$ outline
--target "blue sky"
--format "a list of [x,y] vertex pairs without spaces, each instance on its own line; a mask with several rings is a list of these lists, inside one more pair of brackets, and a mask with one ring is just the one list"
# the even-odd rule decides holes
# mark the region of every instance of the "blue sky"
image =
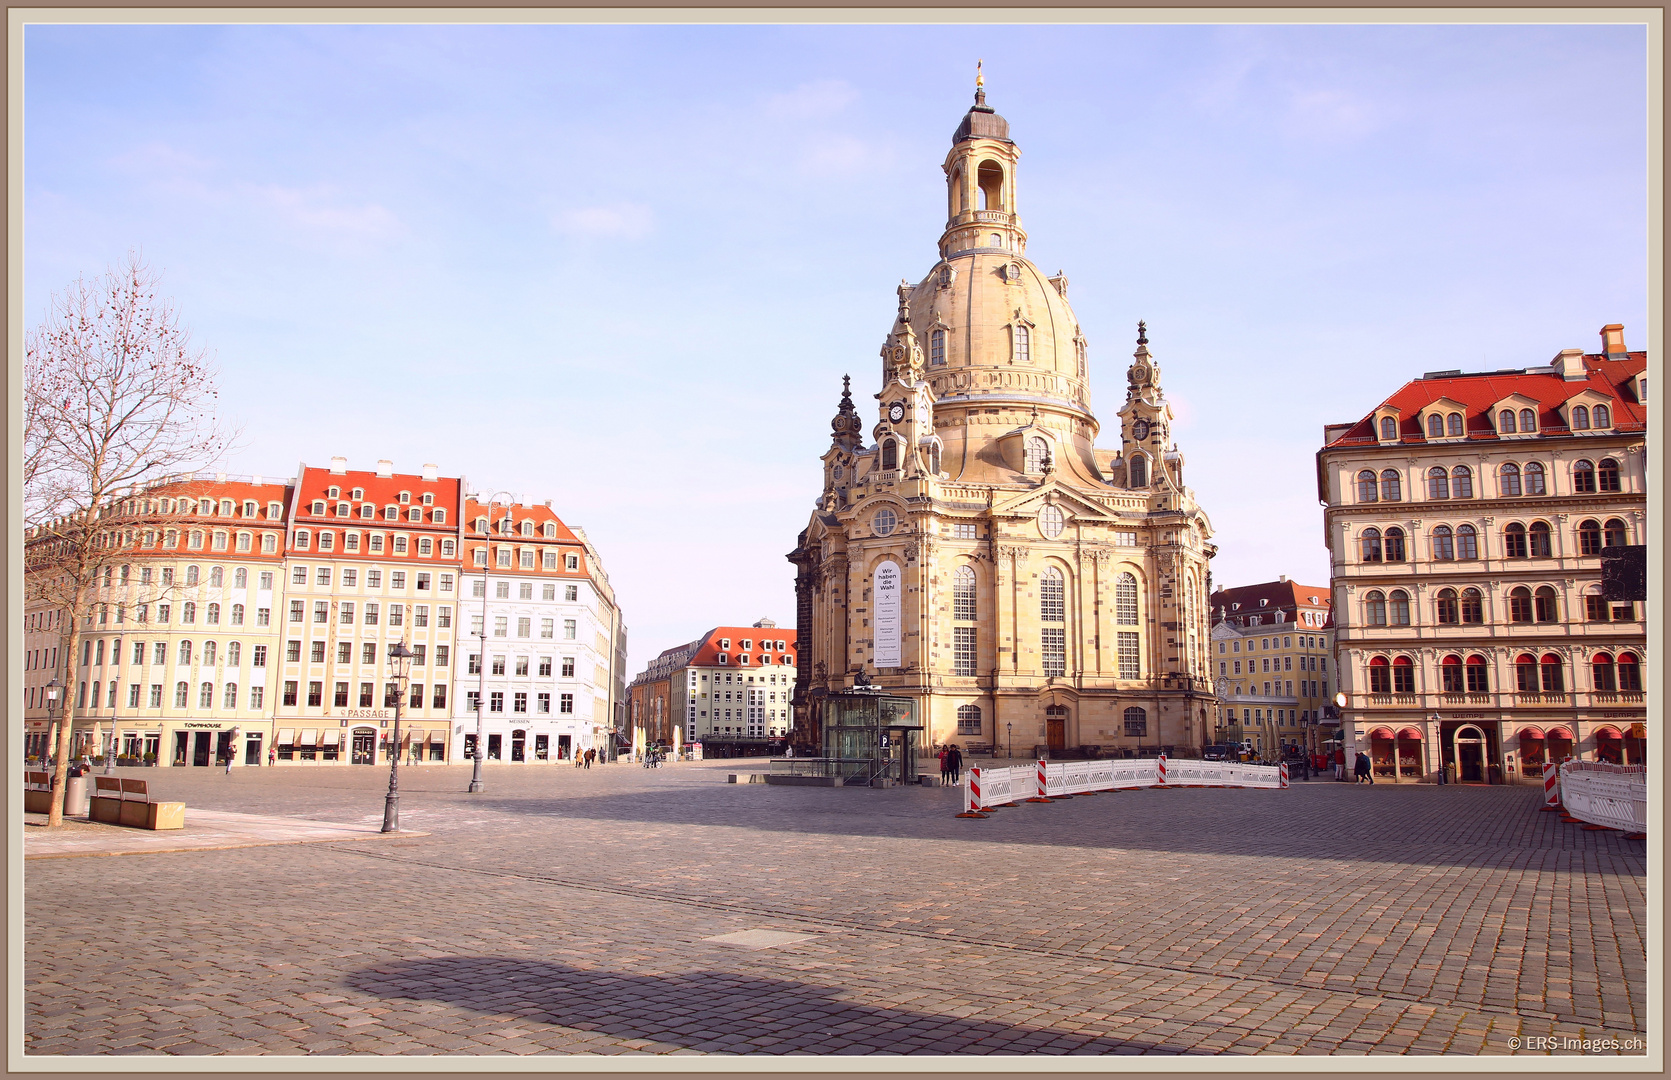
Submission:
[[1112,429],[1139,318],[1147,319],[1192,485],[1216,526],[1215,582],[1327,581],[1313,462],[1323,423],[1355,419],[1424,370],[1542,365],[1563,347],[1594,349],[1603,323],[1624,322],[1631,347],[1646,346],[1646,37],[1642,27],[719,27],[29,27],[25,37],[25,291],[32,322],[55,290],[141,249],[221,366],[225,415],[245,432],[230,471],[282,476],[340,453],[355,467],[432,463],[479,486],[547,498],[598,544],[629,623],[632,669],[715,624],[795,619],[788,553],[810,512],[843,372],[874,393],[898,284],[931,268],[945,209],[940,164],[971,96],[974,58],[985,58],[989,96],[1022,149],[1018,205],[1040,268],[1065,271],[1090,348],[1093,406]]

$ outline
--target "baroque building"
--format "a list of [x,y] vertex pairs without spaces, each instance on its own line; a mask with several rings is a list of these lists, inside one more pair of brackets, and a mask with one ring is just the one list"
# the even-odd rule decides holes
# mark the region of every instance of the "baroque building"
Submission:
[[819,749],[825,697],[863,682],[917,700],[926,741],[1018,754],[1097,747],[1104,753],[1198,751],[1207,741],[1213,712],[1207,618],[1211,524],[1184,483],[1184,460],[1171,438],[1172,412],[1141,322],[1119,417],[1118,449],[1097,448],[1100,424],[1091,408],[1087,341],[1068,301],[1068,278],[1041,272],[1026,256],[1028,237],[1017,210],[1019,148],[977,84],[975,102],[957,129],[945,162],[948,222],[939,240],[939,259],[917,284],[901,283],[897,317],[883,344],[880,388],[868,426],[845,379],[815,510],[789,559],[797,568],[797,679],[793,701],[795,744],[806,751]]
[[1435,371],[1409,382],[1354,423],[1327,426],[1317,460],[1318,496],[1325,506],[1340,687],[1348,697],[1342,724],[1347,752],[1369,752],[1378,774],[1409,781],[1434,780],[1443,767],[1462,782],[1536,780],[1543,764],[1572,757],[1637,764],[1645,760],[1648,719],[1644,687],[1648,653],[1644,603],[1604,596],[1601,567],[1606,549],[1647,544],[1647,354],[1626,349],[1620,324],[1603,326],[1601,351],[1563,350],[1546,366],[1473,373]]

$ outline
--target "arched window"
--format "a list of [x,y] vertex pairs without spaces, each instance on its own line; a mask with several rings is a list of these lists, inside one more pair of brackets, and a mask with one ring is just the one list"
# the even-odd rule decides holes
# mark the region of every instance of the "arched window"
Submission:
[[1128,737],[1141,737],[1146,736],[1146,710],[1140,707],[1129,707],[1124,710],[1123,717],[1124,734]]
[[1621,490],[1619,467],[1616,461],[1609,459],[1603,459],[1600,463],[1598,469],[1598,490],[1606,492],[1617,492]]
[[1433,413],[1427,417],[1427,437],[1431,439],[1444,438],[1444,419],[1441,414]]
[[221,605],[217,603],[209,603],[206,607],[206,623],[217,626],[220,622]]
[[199,567],[195,565],[191,565],[186,568],[185,581],[185,585],[195,585],[199,583]]
[[1428,498],[1432,500],[1439,500],[1448,499],[1450,495],[1449,475],[1445,467],[1433,467],[1428,472]]
[[1025,442],[1024,471],[1029,474],[1038,474],[1043,472],[1045,468],[1045,462],[1049,455],[1049,449],[1047,441],[1041,436],[1031,436]]
[[1380,424],[1381,430],[1381,441],[1398,441],[1397,421],[1395,417],[1382,417]]
[[1489,693],[1489,683],[1488,666],[1483,656],[1473,655],[1468,658],[1466,665],[1466,679],[1467,693]]
[[1458,596],[1455,589],[1449,588],[1443,588],[1437,595],[1435,603],[1436,623],[1444,625],[1455,624],[1459,622]]
[[1015,324],[1012,328],[1013,354],[1014,363],[1030,363],[1030,340],[1028,327],[1022,324]]
[[1464,420],[1462,415],[1458,413],[1450,413],[1447,418],[1448,436],[1454,438],[1463,437],[1465,433]]
[[1371,526],[1363,531],[1360,538],[1361,542],[1362,561],[1367,563],[1382,562],[1382,538],[1380,530]]
[[954,620],[974,622],[977,618],[977,586],[975,570],[966,563],[958,566],[954,572],[953,592],[954,596]]
[[1534,613],[1535,621],[1541,623],[1552,623],[1559,620],[1558,596],[1551,586],[1540,586],[1536,591],[1534,598]]
[[1365,598],[1365,608],[1366,624],[1370,626],[1387,626],[1387,615],[1385,595],[1378,590],[1369,592]]
[[229,682],[225,684],[223,702],[224,708],[229,710],[236,709],[237,705],[238,689],[237,683],[233,682]]
[[1386,658],[1377,656],[1371,659],[1368,666],[1369,690],[1371,694],[1390,694],[1392,690],[1390,664]]
[[1505,463],[1499,469],[1499,496],[1519,496],[1521,492],[1520,471],[1518,465],[1511,463]]
[[1598,692],[1616,692],[1617,684],[1613,657],[1607,653],[1597,653],[1592,660],[1592,689]]
[[192,652],[192,642],[188,639],[182,639],[179,644],[178,653],[178,664],[183,666],[191,664]]
[[1401,527],[1391,527],[1386,530],[1384,541],[1384,557],[1386,562],[1405,562],[1405,535]]
[[981,710],[978,705],[966,704],[957,707],[957,734],[962,735],[980,735],[982,729],[981,725],[982,715]]
[[1643,692],[1638,658],[1633,653],[1623,653],[1618,656],[1617,665],[1618,684],[1620,692],[1637,693]]
[[1540,463],[1530,462],[1525,465],[1523,472],[1525,495],[1546,495],[1545,475],[1543,467]]
[[1394,693],[1403,694],[1413,694],[1415,690],[1413,661],[1408,657],[1401,656],[1394,660],[1392,666],[1392,685]]
[[1571,429],[1576,430],[1588,430],[1590,426],[1590,416],[1588,408],[1583,405],[1577,405],[1572,408],[1570,413],[1571,421]]
[[1532,409],[1527,408],[1519,410],[1519,428],[1522,433],[1533,432],[1537,430],[1536,415]]
[[1592,411],[1593,428],[1604,429],[1611,427],[1610,411],[1608,406],[1597,404]]
[[1149,486],[1147,457],[1142,452],[1133,452],[1130,457],[1128,469],[1129,473],[1129,486],[1133,488],[1140,488]]
[[1004,176],[1002,168],[997,162],[989,159],[981,162],[976,172],[977,192],[977,209],[998,211],[1004,209],[1003,190]]
[[931,331],[930,338],[930,361],[932,367],[946,364],[945,351],[945,332],[942,328]]
[[239,588],[247,588],[248,576],[247,568],[240,567],[235,570],[234,581],[234,587]]
[[212,682],[205,681],[200,685],[199,704],[199,708],[206,709],[213,708],[214,686]]
[[1604,548],[1622,547],[1627,545],[1627,531],[1625,523],[1621,520],[1616,518],[1607,520],[1604,529]]
[[210,585],[213,587],[221,587],[224,583],[224,571],[222,567],[216,566],[211,569],[210,574]]
[[1061,571],[1054,567],[1046,567],[1040,580],[1040,621],[1045,624],[1041,629],[1041,662],[1044,674],[1048,677],[1059,677],[1065,675],[1065,587]]
[[1477,532],[1474,526],[1467,524],[1457,526],[1456,536],[1457,558],[1461,560],[1474,560],[1478,558]]
[[1402,590],[1393,590],[1388,596],[1388,621],[1390,625],[1399,626],[1408,626],[1410,622],[1410,615],[1408,594]]
[[212,640],[203,642],[200,652],[199,663],[205,666],[213,666],[216,662],[217,651],[216,642]]
[[1574,491],[1580,493],[1588,493],[1596,491],[1596,477],[1594,464],[1590,460],[1582,459],[1573,464],[1573,483]]
[[189,684],[185,681],[179,681],[176,686],[175,703],[175,708],[184,708],[188,706],[189,692]]
[[1472,474],[1470,468],[1466,466],[1457,466],[1452,471],[1452,493],[1455,498],[1473,498]]
[[1364,470],[1359,472],[1357,477],[1358,491],[1358,502],[1375,502],[1378,498],[1378,490],[1376,476],[1372,470]]
[[1552,547],[1549,524],[1539,521],[1531,524],[1528,534],[1529,546],[1529,558],[1552,558]]
[[1512,433],[1516,433],[1515,417],[1513,411],[1504,409],[1498,415],[1498,434]]
[[1505,557],[1512,558],[1528,558],[1528,551],[1525,527],[1518,523],[1511,523],[1504,529]]
[[1522,654],[1515,660],[1516,690],[1521,693],[1538,693],[1538,667],[1536,658],[1529,654]]
[[186,624],[191,624],[195,622],[196,610],[196,602],[188,601],[182,604],[182,622]]
[[1510,621],[1516,623],[1528,623],[1533,621],[1532,595],[1529,589],[1523,586],[1517,586],[1510,591],[1509,596]]
[[1452,527],[1445,525],[1439,525],[1433,530],[1432,539],[1433,560],[1438,561],[1451,561],[1455,559],[1455,552]]
[[233,641],[228,644],[227,651],[227,661],[228,666],[236,668],[240,663],[241,655],[241,644],[237,641]]
[[1579,545],[1580,556],[1598,556],[1602,549],[1602,532],[1600,524],[1593,519],[1587,519],[1579,524],[1577,532]]
[[1382,501],[1399,501],[1401,496],[1400,473],[1394,469],[1386,469],[1380,473],[1380,496]]
[[886,470],[893,470],[898,468],[898,443],[892,439],[883,440],[881,455],[881,469]]
[[1463,662],[1460,656],[1454,655],[1449,655],[1442,660],[1440,668],[1442,692],[1450,694],[1459,694],[1464,692],[1464,673]]
[[1542,685],[1542,691],[1546,693],[1565,693],[1563,666],[1560,657],[1552,653],[1543,655],[1540,666]]
[[1134,626],[1138,624],[1138,600],[1136,579],[1130,572],[1122,573],[1117,581],[1115,591],[1115,624],[1125,626]]

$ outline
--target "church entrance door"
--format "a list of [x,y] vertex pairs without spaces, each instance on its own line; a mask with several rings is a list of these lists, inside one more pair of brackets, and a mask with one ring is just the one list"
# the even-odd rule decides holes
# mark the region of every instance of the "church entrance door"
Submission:
[[1068,710],[1063,706],[1049,706],[1046,710],[1046,728],[1048,748],[1052,751],[1064,750],[1066,746],[1065,728]]

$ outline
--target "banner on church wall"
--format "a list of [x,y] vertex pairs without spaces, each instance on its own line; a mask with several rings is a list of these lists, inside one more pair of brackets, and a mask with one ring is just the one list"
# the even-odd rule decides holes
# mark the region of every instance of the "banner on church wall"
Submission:
[[901,603],[902,577],[899,565],[891,560],[884,560],[875,570],[873,579],[874,623],[873,665],[878,668],[901,667]]

